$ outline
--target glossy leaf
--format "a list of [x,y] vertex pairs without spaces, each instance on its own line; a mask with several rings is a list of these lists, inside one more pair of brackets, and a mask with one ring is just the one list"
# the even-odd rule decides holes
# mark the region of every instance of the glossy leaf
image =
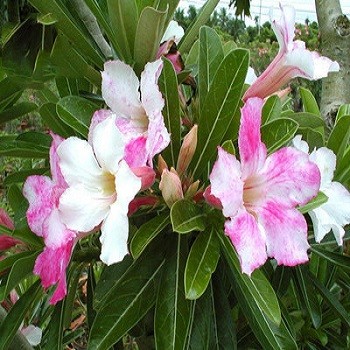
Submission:
[[130,251],[133,257],[137,259],[145,249],[160,232],[166,228],[170,223],[169,213],[168,212],[161,214],[148,221],[139,228],[134,234],[130,244]]
[[181,143],[181,113],[179,99],[177,76],[171,62],[165,58],[163,58],[163,68],[159,83],[159,87],[165,99],[165,106],[162,112],[167,129],[171,136],[171,141],[168,147],[163,151],[162,156],[166,160],[168,165],[175,167],[179,152]]
[[192,246],[186,263],[185,274],[185,293],[187,299],[198,299],[206,290],[211,278],[212,273],[215,271],[220,255],[220,246],[215,232],[212,229],[209,234],[206,232],[199,234]]
[[170,246],[166,256],[166,260],[159,286],[156,302],[154,326],[156,349],[184,349],[189,328],[191,313],[191,302],[185,299],[184,288],[184,273],[186,254],[186,237],[174,234],[171,238]]
[[281,101],[279,97],[275,95],[273,95],[268,98],[264,104],[262,111],[262,125],[263,125],[271,121],[279,118],[281,114],[282,110],[282,105]]
[[297,122],[300,128],[306,128],[315,129],[319,128],[321,130],[323,129],[325,125],[324,120],[320,116],[306,112],[295,113],[293,112],[283,112],[281,116],[286,118],[291,119]]
[[26,179],[28,176],[35,175],[42,175],[45,173],[49,173],[50,169],[48,168],[33,168],[33,169],[16,172],[10,174],[5,178],[4,183],[5,187],[15,183],[23,183]]
[[350,115],[350,104],[343,104],[345,105],[341,105],[338,110],[336,118],[336,122],[341,118],[344,116],[349,115]]
[[349,256],[334,252],[323,249],[318,246],[314,245],[311,248],[312,252],[325,259],[333,264],[342,268],[345,268],[346,270],[350,269],[350,258]]
[[199,231],[203,231],[205,228],[204,214],[201,208],[197,206],[192,202],[188,200],[180,200],[175,203],[171,208],[170,215],[172,226],[174,231],[182,234],[191,232],[195,230]]
[[83,98],[76,96],[66,96],[60,100],[57,104],[57,112],[61,120],[65,122],[69,126],[81,135],[86,138],[87,138],[89,127],[93,114],[98,108],[95,104]]
[[1,112],[0,113],[0,119],[1,123],[9,121],[20,117],[32,112],[37,109],[37,105],[35,103],[29,102],[23,102],[15,105]]
[[227,130],[232,122],[238,108],[242,91],[244,81],[248,67],[249,55],[248,51],[241,49],[237,49],[228,54],[221,63],[216,73],[209,90],[205,103],[201,109],[201,113],[198,128],[198,146],[192,162],[195,166],[193,172],[195,178],[204,172],[206,169],[208,162],[214,158],[216,154],[217,145],[222,142]]
[[344,116],[338,120],[338,121],[334,126],[328,140],[327,147],[331,149],[336,155],[338,159],[341,159],[343,156],[350,139],[350,115],[348,116]]
[[301,98],[305,112],[311,113],[320,117],[321,117],[321,114],[316,100],[312,93],[309,90],[302,87],[299,88]]
[[293,138],[298,128],[298,124],[294,121],[290,119],[285,118],[281,118],[270,122],[262,126],[261,131],[261,136],[263,141],[267,147],[269,153],[272,153],[280,148],[285,145]]

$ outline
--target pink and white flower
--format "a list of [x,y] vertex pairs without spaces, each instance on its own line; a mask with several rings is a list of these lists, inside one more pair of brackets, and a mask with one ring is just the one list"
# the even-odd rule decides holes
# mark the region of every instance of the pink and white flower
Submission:
[[[336,155],[329,149],[325,147],[321,147],[321,148],[313,150],[310,155],[310,160],[318,166],[321,176],[321,182],[320,189],[328,198],[327,202],[322,204],[318,207],[308,212],[313,222],[315,238],[316,242],[320,242],[331,229],[338,244],[338,245],[342,245],[345,232],[343,226],[350,223],[350,192],[341,184],[333,180],[334,173],[336,166]],[[293,140],[293,146],[307,154],[309,151],[309,147],[307,143],[301,139],[301,135],[297,135]]]
[[285,147],[268,156],[266,146],[261,140],[260,129],[263,100],[258,98],[248,99],[242,110],[242,114],[238,142],[240,154],[240,161],[220,147],[218,151],[218,158],[214,165],[210,175],[211,189],[207,197],[214,196],[221,202],[222,209],[224,216],[228,218],[225,224],[225,232],[229,237],[236,249],[240,259],[242,271],[250,275],[253,270],[264,264],[268,257],[275,258],[278,264],[292,266],[306,262],[308,258],[307,251],[309,247],[307,236],[307,224],[302,214],[296,209],[297,205],[306,203],[312,198],[317,195],[320,183],[320,174],[316,165],[309,160],[308,156],[292,147]]
[[141,179],[134,174],[124,159],[125,141],[125,135],[115,126],[117,117],[112,114],[97,124],[91,126],[90,131],[89,142],[73,137],[62,142],[57,151],[60,160],[59,164],[64,178],[68,185],[60,198],[59,209],[62,220],[69,229],[81,232],[89,232],[101,224],[101,233],[100,240],[102,244],[100,259],[108,265],[121,261],[128,252],[127,245],[129,228],[127,215],[129,204],[141,188]]
[[267,68],[262,74],[250,87],[246,92],[243,99],[246,101],[248,98],[255,97],[265,98],[278,90],[293,78],[300,77],[310,80],[316,80],[327,76],[329,72],[339,71],[339,64],[323,56],[318,53],[307,50],[305,46],[305,42],[297,40],[293,42],[294,36],[295,10],[293,7],[280,5],[279,13],[280,17],[277,19],[272,19],[272,27],[278,40],[280,46],[278,54]]
[[67,292],[66,277],[66,271],[77,237],[77,232],[69,229],[63,224],[58,206],[60,197],[63,192],[67,188],[67,184],[62,175],[58,162],[57,149],[63,140],[58,135],[50,134],[53,138],[52,144],[50,150],[50,165],[52,178],[45,176],[31,176],[27,178],[23,188],[23,193],[29,203],[27,214],[28,225],[33,232],[44,239],[45,245],[44,251],[38,256],[34,268],[34,273],[40,276],[44,289],[56,284],[56,289],[51,298],[49,303],[54,304],[63,299]]
[[92,124],[96,124],[95,120],[100,121],[112,114],[116,114],[116,124],[123,135],[126,137],[127,145],[125,153],[125,160],[132,167],[140,167],[147,164],[151,166],[153,157],[164,149],[170,143],[170,136],[165,126],[162,111],[164,104],[164,100],[158,86],[158,81],[163,65],[162,60],[158,59],[157,61],[146,64],[144,71],[142,72],[140,82],[139,80],[131,67],[121,61],[110,61],[105,63],[102,75],[102,95],[108,106],[111,110],[102,110],[95,113]]

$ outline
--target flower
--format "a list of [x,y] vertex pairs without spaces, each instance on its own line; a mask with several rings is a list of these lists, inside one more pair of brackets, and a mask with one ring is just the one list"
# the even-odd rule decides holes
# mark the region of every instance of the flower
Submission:
[[[332,150],[322,146],[321,148],[313,150],[310,155],[310,160],[318,166],[321,174],[321,182],[320,189],[328,198],[327,202],[322,204],[318,207],[308,212],[313,223],[316,242],[320,242],[331,229],[338,244],[338,245],[342,245],[343,239],[345,232],[343,226],[350,223],[350,193],[343,185],[336,181],[332,181],[336,165],[336,157]],[[309,151],[309,147],[307,143],[301,139],[301,135],[297,135],[293,140],[293,146],[307,154]]]
[[56,284],[58,285],[50,300],[50,304],[55,304],[64,298],[67,292],[66,277],[66,271],[74,246],[78,233],[67,228],[61,220],[61,214],[58,207],[59,201],[61,195],[67,187],[67,184],[63,177],[58,163],[57,148],[62,143],[63,139],[52,133],[51,135],[53,139],[50,149],[50,165],[52,177],[35,175],[27,178],[23,188],[23,194],[29,203],[29,207],[27,211],[27,219],[30,229],[37,235],[44,238],[45,247],[42,253],[37,257],[34,268],[34,273],[40,277],[44,289]]
[[[22,243],[21,241],[9,235],[5,234],[0,234],[0,251],[6,250],[18,244]],[[9,216],[7,212],[2,208],[0,208],[0,225],[1,225],[11,230],[15,229],[14,228],[14,225],[12,220]]]
[[95,113],[92,123],[95,124],[99,122],[112,114],[116,114],[116,123],[122,134],[126,137],[127,145],[125,152],[125,160],[132,167],[139,167],[147,164],[151,165],[154,155],[162,151],[170,143],[170,136],[165,126],[162,111],[164,104],[164,100],[158,87],[157,82],[163,66],[162,60],[160,59],[154,62],[147,63],[139,81],[136,75],[131,67],[119,60],[106,62],[102,74],[102,96],[111,110],[101,110]]
[[293,7],[286,6],[282,7],[281,4],[279,12],[281,18],[272,20],[272,27],[276,35],[280,47],[277,55],[260,77],[254,82],[246,92],[243,99],[246,100],[251,97],[257,97],[264,98],[274,93],[293,78],[298,77],[302,77],[311,80],[316,80],[327,76],[328,72],[339,71],[339,64],[323,56],[316,52],[312,52],[306,49],[305,42],[297,40],[293,41],[294,35],[295,11]]
[[263,100],[258,98],[253,98],[248,100],[242,110],[242,114],[238,142],[240,154],[240,161],[223,149],[218,148],[218,158],[213,167],[210,177],[211,187],[206,197],[215,196],[221,203],[224,216],[229,218],[225,223],[225,232],[235,247],[239,256],[243,272],[249,275],[266,261],[267,257],[275,258],[278,264],[292,266],[308,261],[307,250],[309,246],[307,239],[307,225],[303,216],[295,207],[299,204],[305,204],[318,193],[320,181],[320,174],[316,165],[309,160],[306,154],[291,147],[285,147],[268,156],[266,146],[261,140],[260,129]]
[[100,240],[102,244],[100,259],[108,265],[121,261],[128,252],[127,243],[129,229],[127,216],[129,203],[141,188],[141,179],[134,174],[124,159],[125,140],[123,135],[116,126],[116,115],[111,115],[103,121],[90,127],[90,143],[75,137],[71,137],[62,142],[57,150],[60,159],[59,164],[63,175],[68,187],[60,197],[59,206],[62,220],[70,230],[82,232],[89,232],[102,223]]

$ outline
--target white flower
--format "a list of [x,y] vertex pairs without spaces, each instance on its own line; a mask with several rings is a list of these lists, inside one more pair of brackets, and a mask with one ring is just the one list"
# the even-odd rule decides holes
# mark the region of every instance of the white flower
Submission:
[[[317,208],[310,211],[309,214],[313,223],[316,242],[320,242],[331,229],[339,246],[342,245],[342,240],[345,233],[343,226],[350,223],[350,192],[341,184],[333,180],[334,173],[336,165],[336,155],[329,149],[323,146],[322,148],[316,149],[310,154],[310,160],[318,166],[321,174],[321,181],[320,190],[328,197],[328,201]],[[309,147],[307,143],[301,139],[301,135],[297,135],[293,140],[293,146],[306,153],[309,153]]]

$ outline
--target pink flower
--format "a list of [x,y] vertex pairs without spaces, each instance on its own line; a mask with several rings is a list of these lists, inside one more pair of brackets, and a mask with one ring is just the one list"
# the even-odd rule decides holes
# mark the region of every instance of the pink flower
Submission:
[[54,304],[63,299],[67,292],[66,279],[66,269],[68,265],[77,236],[77,232],[69,229],[64,225],[61,219],[61,214],[58,208],[59,200],[61,195],[68,186],[63,177],[58,163],[57,148],[63,140],[59,136],[52,133],[53,141],[50,150],[50,162],[52,178],[45,176],[30,176],[26,181],[23,188],[23,193],[29,203],[29,207],[27,213],[27,219],[30,229],[38,236],[43,237],[45,244],[44,250],[37,258],[34,269],[34,273],[40,276],[44,289],[56,284],[56,289],[50,300],[50,304]]
[[280,47],[278,54],[267,68],[262,74],[250,87],[246,92],[243,99],[246,100],[251,97],[257,97],[264,98],[274,93],[293,78],[300,77],[310,80],[316,80],[327,76],[328,72],[339,71],[339,67],[338,63],[323,56],[316,52],[312,52],[306,49],[304,42],[299,40],[293,41],[294,35],[295,11],[293,7],[286,6],[282,8],[281,4],[279,12],[281,18],[272,20],[272,27],[278,40]]
[[136,75],[131,67],[121,61],[110,61],[105,64],[102,74],[102,96],[112,111],[103,110],[96,112],[92,122],[93,124],[104,119],[109,115],[116,114],[116,124],[126,139],[127,146],[125,152],[125,161],[132,167],[141,167],[147,164],[151,166],[154,155],[162,151],[170,143],[170,136],[165,126],[162,111],[164,104],[164,100],[157,84],[159,76],[161,72],[163,64],[161,59],[146,65],[139,81]]
[[[13,237],[6,234],[0,234],[0,251],[6,250],[18,244],[23,243],[19,240]],[[0,208],[0,225],[12,230],[14,229],[14,225],[12,220],[4,209]]]
[[265,144],[261,140],[260,129],[263,100],[258,98],[248,99],[242,110],[241,123],[238,142],[240,153],[240,161],[220,147],[218,153],[218,158],[213,167],[210,177],[211,187],[210,194],[216,197],[221,203],[224,216],[229,218],[225,224],[225,232],[229,237],[236,249],[240,259],[242,271],[249,275],[257,268],[264,264],[268,257],[275,258],[278,264],[292,266],[308,261],[307,224],[302,214],[296,209],[297,205],[306,203],[318,193],[320,182],[320,174],[316,165],[310,161],[308,155],[291,147],[285,147],[268,156]]

